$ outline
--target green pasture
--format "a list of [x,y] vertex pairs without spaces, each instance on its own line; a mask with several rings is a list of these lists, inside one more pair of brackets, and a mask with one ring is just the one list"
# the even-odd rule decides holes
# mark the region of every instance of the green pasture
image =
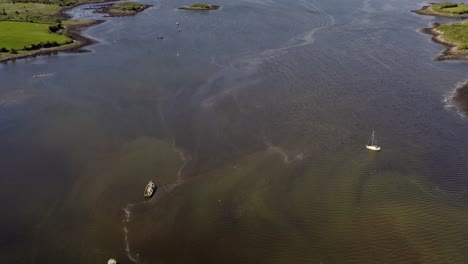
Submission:
[[447,14],[458,15],[468,14],[468,5],[466,5],[462,3],[460,4],[448,2],[443,2],[445,3],[434,3],[431,8],[434,12],[439,13]]
[[60,6],[52,4],[30,3],[11,3],[0,2],[0,21],[22,21],[27,22],[50,23],[56,20],[51,16],[59,12]]
[[0,23],[0,48],[13,49],[19,50],[24,48],[26,46],[33,44],[38,44],[42,42],[44,43],[48,41],[53,42],[55,41],[59,44],[63,44],[71,40],[71,39],[64,35],[57,34],[53,34],[49,32],[49,24],[44,24],[21,22],[10,22],[4,21]]
[[442,32],[443,32],[442,37],[447,41],[457,44],[457,49],[460,50],[468,50],[468,25],[467,21],[462,23],[444,24],[442,24],[436,28]]

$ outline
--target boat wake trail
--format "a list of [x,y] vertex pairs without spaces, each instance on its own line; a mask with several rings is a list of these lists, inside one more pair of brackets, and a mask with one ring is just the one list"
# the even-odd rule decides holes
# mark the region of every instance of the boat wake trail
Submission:
[[[140,254],[133,254],[131,250],[129,239],[129,229],[128,225],[130,221],[132,216],[132,212],[133,208],[147,204],[148,204],[153,200],[146,200],[141,202],[135,203],[128,203],[123,209],[123,219],[122,221],[123,225],[123,229],[125,249],[126,256],[134,263],[139,263],[138,258]],[[169,193],[177,187],[184,183],[183,173],[186,167],[191,160],[191,158],[187,158],[185,154],[180,150],[176,148],[176,150],[180,157],[183,162],[178,171],[175,182],[162,187],[158,189],[158,197],[165,193]]]
[[131,211],[132,207],[136,204],[132,204],[130,203],[123,209],[124,211],[124,220],[123,218],[124,228],[123,227],[124,234],[125,250],[127,257],[133,262],[138,264],[137,259],[136,257],[132,255],[129,243],[128,236],[128,224],[130,220],[131,216]]

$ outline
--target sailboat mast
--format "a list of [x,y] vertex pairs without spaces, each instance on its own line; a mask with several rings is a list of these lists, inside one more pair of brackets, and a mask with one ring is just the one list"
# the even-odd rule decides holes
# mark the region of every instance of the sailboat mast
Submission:
[[372,140],[371,145],[374,146],[374,135],[375,131],[373,130],[372,136]]

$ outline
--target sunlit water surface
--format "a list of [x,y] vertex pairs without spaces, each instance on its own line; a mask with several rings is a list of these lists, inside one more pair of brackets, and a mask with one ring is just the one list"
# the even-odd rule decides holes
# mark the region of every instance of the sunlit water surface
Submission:
[[[192,3],[187,0],[145,1],[155,6],[134,17],[107,18],[107,22],[87,30],[86,34],[101,41],[84,54],[63,54],[26,59],[0,65],[0,198],[3,204],[0,222],[0,259],[2,263],[104,263],[111,256],[124,263],[466,263],[468,259],[468,180],[467,176],[468,122],[444,101],[454,87],[468,76],[468,64],[460,62],[439,62],[432,60],[442,48],[417,30],[438,19],[418,16],[408,11],[421,7],[418,1],[350,0],[258,0],[216,1],[224,8],[210,12],[179,11],[176,7]],[[369,153],[364,147],[373,128],[383,149],[380,153]],[[148,180],[155,180],[159,190],[151,200],[143,200],[143,190]],[[95,17],[92,13],[78,8],[70,12],[77,18]],[[178,33],[176,23],[184,30]]]

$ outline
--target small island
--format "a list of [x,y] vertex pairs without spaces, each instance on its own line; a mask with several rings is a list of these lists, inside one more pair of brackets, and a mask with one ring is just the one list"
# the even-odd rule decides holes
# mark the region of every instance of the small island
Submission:
[[441,3],[432,3],[428,6],[424,6],[422,9],[413,11],[414,12],[423,15],[427,15],[443,17],[454,18],[458,18],[463,19],[468,18],[468,5],[461,3],[460,4],[449,2],[445,2]]
[[179,7],[179,9],[186,10],[204,11],[209,10],[215,10],[220,8],[220,6],[218,5],[209,4],[201,3],[197,3],[189,6],[185,6]]
[[150,5],[146,5],[134,2],[120,2],[118,3],[113,3],[102,5],[98,7],[95,9],[97,13],[105,14],[110,17],[132,16],[137,14],[137,13],[141,12],[150,7],[152,6]]

